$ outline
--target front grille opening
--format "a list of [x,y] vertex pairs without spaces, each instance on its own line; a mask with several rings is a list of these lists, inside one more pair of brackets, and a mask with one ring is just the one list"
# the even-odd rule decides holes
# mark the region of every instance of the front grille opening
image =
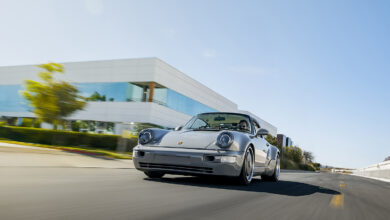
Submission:
[[148,168],[163,169],[175,171],[191,172],[204,173],[213,173],[213,169],[208,167],[202,167],[188,166],[178,165],[168,164],[164,164],[146,163],[140,162],[140,167],[144,168]]

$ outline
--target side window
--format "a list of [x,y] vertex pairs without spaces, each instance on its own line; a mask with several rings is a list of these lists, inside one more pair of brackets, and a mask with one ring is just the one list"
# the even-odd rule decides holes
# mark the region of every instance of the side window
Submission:
[[253,121],[254,126],[256,131],[254,132],[257,132],[260,128],[259,123],[258,125],[257,121]]
[[192,126],[191,127],[192,129],[196,129],[200,127],[206,126],[207,124],[206,122],[200,119],[196,119]]

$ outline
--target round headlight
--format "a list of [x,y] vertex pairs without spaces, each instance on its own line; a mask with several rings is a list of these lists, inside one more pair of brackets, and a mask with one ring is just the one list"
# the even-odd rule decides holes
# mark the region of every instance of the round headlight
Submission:
[[143,145],[149,143],[152,139],[152,132],[149,130],[145,130],[147,131],[142,131],[139,135],[139,136],[138,140],[141,145]]
[[226,148],[230,146],[232,144],[233,140],[233,135],[230,133],[226,132],[222,132],[217,138],[217,144],[219,147]]

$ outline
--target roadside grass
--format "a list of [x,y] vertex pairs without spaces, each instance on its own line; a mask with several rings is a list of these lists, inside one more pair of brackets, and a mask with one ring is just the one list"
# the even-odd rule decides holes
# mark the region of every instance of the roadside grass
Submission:
[[72,147],[68,146],[48,145],[31,143],[21,142],[11,140],[4,138],[0,138],[0,142],[5,143],[29,146],[47,148],[61,150],[65,151],[70,152],[85,154],[99,156],[115,159],[132,159],[132,152],[124,153],[119,153],[114,151],[98,149],[89,147],[72,146]]
[[309,164],[305,164],[297,163],[292,160],[288,159],[283,159],[285,160],[281,160],[281,169],[296,170],[317,171],[316,170],[313,166]]

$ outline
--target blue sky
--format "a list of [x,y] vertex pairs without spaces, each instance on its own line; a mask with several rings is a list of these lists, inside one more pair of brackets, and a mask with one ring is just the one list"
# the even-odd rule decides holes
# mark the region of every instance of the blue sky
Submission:
[[346,167],[361,167],[382,161],[385,157],[390,155],[390,64],[389,60],[390,42],[390,1],[338,1],[303,1],[232,1],[226,0],[162,1],[101,1],[97,0],[79,1],[0,1],[0,66],[40,63],[50,61],[60,62],[141,57],[158,57],[235,102],[243,109],[248,110],[277,126],[280,132],[292,137],[295,144],[314,153],[317,161],[324,164]]

